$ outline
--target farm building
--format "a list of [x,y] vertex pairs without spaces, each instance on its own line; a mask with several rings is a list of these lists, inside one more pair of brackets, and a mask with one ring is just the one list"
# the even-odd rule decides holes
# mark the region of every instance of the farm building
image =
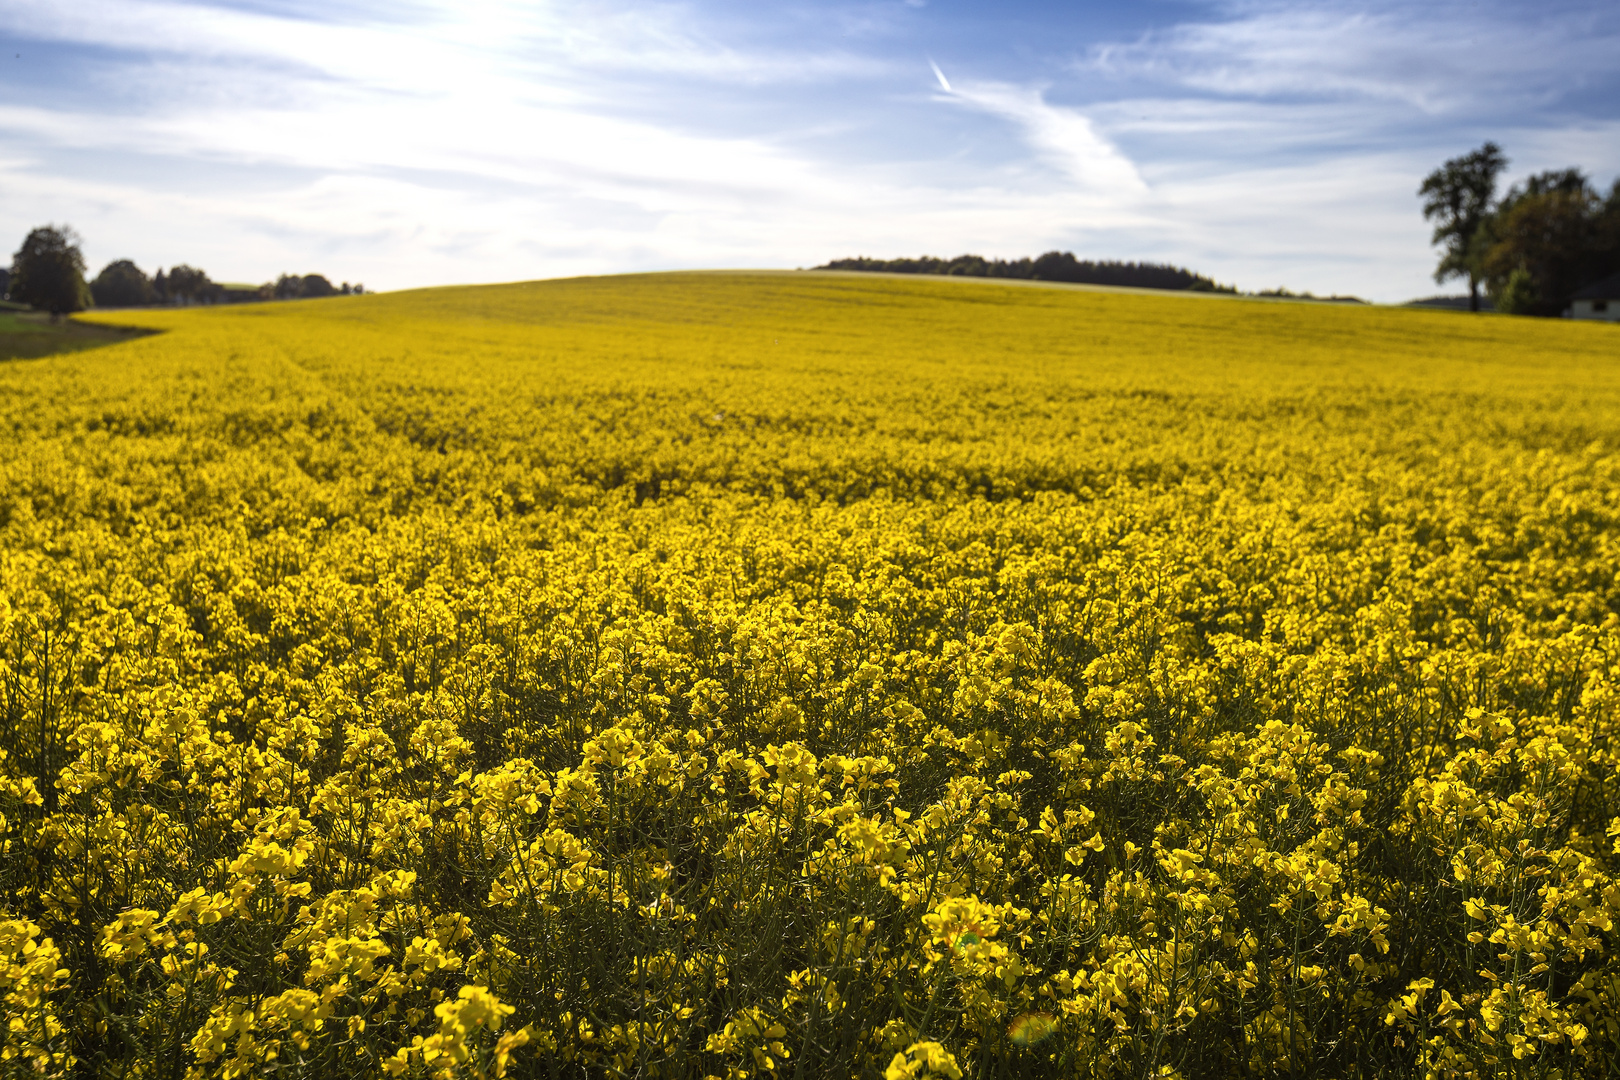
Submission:
[[1571,318],[1611,321],[1620,321],[1620,273],[1616,273],[1584,287],[1574,294],[1568,314]]

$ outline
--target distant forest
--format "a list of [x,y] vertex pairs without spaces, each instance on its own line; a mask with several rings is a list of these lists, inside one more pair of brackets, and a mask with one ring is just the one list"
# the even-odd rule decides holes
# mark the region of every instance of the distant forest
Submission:
[[85,281],[86,266],[77,232],[70,227],[45,225],[31,230],[8,268],[0,267],[0,300],[20,303],[61,316],[93,306],[112,308],[163,305],[219,304],[364,294],[364,285],[345,282],[337,286],[322,274],[282,274],[277,280],[260,285],[213,282],[204,271],[181,263],[150,277],[131,260],[119,259],[107,264],[93,280]]
[[814,269],[1003,278],[1172,290],[1236,293],[1235,287],[1219,284],[1205,276],[1180,267],[1164,264],[1116,261],[1079,260],[1072,253],[1052,251],[1033,259],[989,260],[977,255],[963,255],[950,259],[931,257],[890,259],[852,258],[834,260]]

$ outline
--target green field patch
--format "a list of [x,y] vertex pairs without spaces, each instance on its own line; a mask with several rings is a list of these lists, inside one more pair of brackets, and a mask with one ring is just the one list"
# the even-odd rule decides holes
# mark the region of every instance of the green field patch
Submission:
[[126,341],[149,334],[154,331],[102,323],[86,323],[73,318],[54,318],[48,314],[9,306],[0,312],[0,360],[35,359],[57,354],[91,349]]

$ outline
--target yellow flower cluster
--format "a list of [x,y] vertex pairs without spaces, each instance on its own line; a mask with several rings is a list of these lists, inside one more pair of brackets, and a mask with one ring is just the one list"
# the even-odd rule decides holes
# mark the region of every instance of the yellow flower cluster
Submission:
[[1608,1076],[1620,1058],[1620,580],[1620,345],[1606,327],[1456,319],[1443,314],[820,275],[673,275],[563,282],[135,316],[166,334],[0,370],[0,993],[6,1019],[0,1074],[166,1077],[800,1077]]
[[74,1061],[66,1052],[62,1026],[48,999],[71,972],[58,967],[62,955],[49,938],[39,940],[40,927],[24,920],[0,920],[0,988],[6,1021],[3,1044],[0,1048],[0,1065],[5,1075],[48,1074],[57,1072]]

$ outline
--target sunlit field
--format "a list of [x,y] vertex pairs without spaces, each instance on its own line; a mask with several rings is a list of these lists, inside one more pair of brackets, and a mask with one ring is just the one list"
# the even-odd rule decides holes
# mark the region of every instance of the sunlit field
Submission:
[[1620,1067],[1620,744],[1620,332],[1608,326],[1385,309],[831,274],[687,274],[574,280],[89,318],[168,331],[85,353],[0,363],[0,967],[5,1077],[577,1077],[1606,1077]]

